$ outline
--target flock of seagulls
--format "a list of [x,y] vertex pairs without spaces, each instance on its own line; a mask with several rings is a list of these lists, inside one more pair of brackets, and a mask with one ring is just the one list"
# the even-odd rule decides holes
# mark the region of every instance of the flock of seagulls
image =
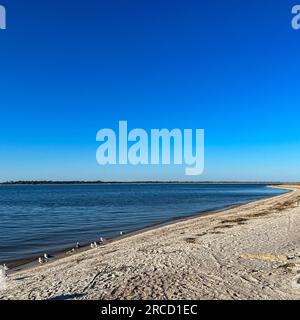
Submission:
[[[39,264],[43,264],[48,262],[50,258],[50,256],[46,253],[44,253],[44,255],[38,259]],[[96,248],[100,245],[106,241],[103,237],[100,237],[98,244],[96,241],[91,243],[90,246],[92,249]],[[76,247],[72,249],[68,252],[66,253],[72,253],[81,248],[81,246],[79,242],[77,242],[75,246]],[[123,236],[125,232],[121,231],[119,233],[120,236]]]
[[[96,248],[102,243],[106,241],[103,237],[100,237],[100,239],[98,243],[96,242],[92,242],[90,245],[90,246],[92,249]],[[123,236],[124,234],[123,230],[122,232],[121,230],[119,233],[120,236]]]
[[105,240],[103,237],[100,237],[98,244],[97,242],[92,242],[90,245],[90,246],[92,249],[96,248],[101,244],[106,241]]
[[[45,252],[43,256],[38,258],[38,260],[39,264],[43,264],[48,262],[50,260],[51,256],[46,253]],[[89,246],[93,249],[98,247],[98,246],[106,241],[103,237],[100,237],[99,242],[92,242]],[[6,265],[5,263],[3,266],[0,266],[0,274],[5,277],[7,276],[7,272],[9,269]],[[75,248],[74,248],[69,252],[71,253],[75,252],[76,249],[80,249],[81,247],[81,245],[77,241]],[[119,232],[120,236],[123,236],[125,234],[123,233],[125,232],[121,231]]]

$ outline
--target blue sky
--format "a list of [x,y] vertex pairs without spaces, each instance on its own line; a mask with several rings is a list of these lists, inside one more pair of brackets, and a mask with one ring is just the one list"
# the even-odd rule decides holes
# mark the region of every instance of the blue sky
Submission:
[[244,0],[157,1],[153,0],[68,1],[0,0],[7,10],[7,31],[0,30],[0,180],[54,179],[61,180],[85,179],[94,180],[187,180],[182,166],[120,166],[102,167],[97,164],[95,156],[99,144],[95,139],[97,131],[103,128],[117,128],[118,120],[127,120],[130,128],[169,128],[205,128],[205,173],[193,180],[300,180],[300,115],[299,74],[300,32],[291,28],[291,8],[300,1]]

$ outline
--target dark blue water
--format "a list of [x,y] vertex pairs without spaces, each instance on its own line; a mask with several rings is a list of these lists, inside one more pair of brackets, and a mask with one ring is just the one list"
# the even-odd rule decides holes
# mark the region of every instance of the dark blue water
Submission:
[[142,185],[124,184],[114,185],[54,185],[32,186],[0,186],[0,262],[8,261],[33,256],[45,252],[57,251],[73,245],[77,242],[86,243],[97,239],[101,236],[108,238],[117,236],[121,230],[127,232],[205,211],[223,208],[229,206],[280,194],[287,191],[267,188],[263,185],[232,185],[160,184],[146,184]]

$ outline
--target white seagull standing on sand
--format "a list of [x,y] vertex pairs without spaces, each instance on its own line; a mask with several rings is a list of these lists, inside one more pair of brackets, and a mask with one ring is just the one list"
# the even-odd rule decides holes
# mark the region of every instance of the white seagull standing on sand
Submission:
[[122,231],[120,231],[120,236],[124,235],[124,232]]
[[39,263],[42,264],[46,261],[45,260],[43,257],[39,257]]
[[7,277],[7,271],[8,269],[6,265],[5,264],[2,266],[0,266],[0,290],[3,289],[5,289],[6,285]]
[[91,243],[91,248],[94,249],[92,248],[97,248],[98,246],[96,242],[92,242],[94,243]]
[[7,275],[7,271],[10,269],[5,265],[7,264],[3,264],[3,266],[0,266],[0,271],[5,278]]

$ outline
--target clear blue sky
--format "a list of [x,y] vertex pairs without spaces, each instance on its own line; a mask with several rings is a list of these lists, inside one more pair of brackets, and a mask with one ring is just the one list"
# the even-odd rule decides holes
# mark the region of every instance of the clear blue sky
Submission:
[[206,141],[205,152],[205,173],[196,179],[203,180],[300,180],[300,113],[299,76],[300,32],[291,28],[291,7],[300,1],[275,0],[214,0],[171,0],[111,0],[107,1],[29,0],[0,0],[7,10],[7,31],[0,31],[0,180],[36,179],[143,180],[186,179],[183,167],[142,167],[102,167],[96,164],[95,155],[98,144],[95,139],[98,130],[105,127],[115,128],[120,120],[128,120],[129,128],[204,128]]

